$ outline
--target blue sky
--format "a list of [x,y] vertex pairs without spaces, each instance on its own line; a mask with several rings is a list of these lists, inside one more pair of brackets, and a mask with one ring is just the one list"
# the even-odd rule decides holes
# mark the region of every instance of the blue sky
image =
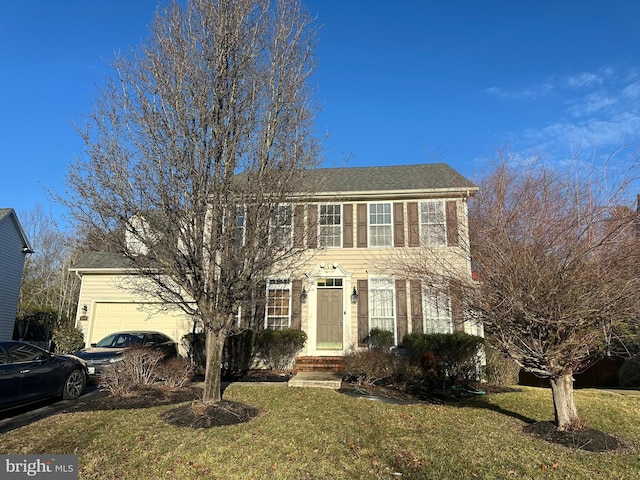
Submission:
[[[640,33],[637,28],[640,3],[627,1],[451,1],[303,0],[321,27],[317,50],[316,99],[321,107],[317,120],[318,135],[329,134],[324,150],[325,164],[357,166],[403,164],[443,161],[471,179],[496,149],[507,144],[524,155],[543,153],[558,163],[578,150],[588,158],[596,147],[606,154],[622,144],[628,145],[625,155],[637,151],[640,132]],[[104,60],[144,40],[158,2],[150,0],[24,0],[0,2],[0,162],[0,207],[12,207],[21,213],[39,203],[58,217],[62,213],[46,193],[47,188],[63,191],[66,166],[83,151],[81,142],[73,127],[87,112],[96,87],[110,74]]]

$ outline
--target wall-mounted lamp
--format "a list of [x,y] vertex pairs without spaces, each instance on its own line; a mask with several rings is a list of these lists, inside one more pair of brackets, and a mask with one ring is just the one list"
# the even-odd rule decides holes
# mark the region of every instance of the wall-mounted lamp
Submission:
[[351,295],[350,298],[352,304],[357,304],[358,298],[358,294],[356,288],[354,287]]
[[85,316],[86,316],[88,312],[88,308],[87,305],[83,305],[82,310],[82,315]]
[[300,295],[300,300],[302,304],[305,304],[307,301],[307,292],[305,288],[303,286],[303,288]]

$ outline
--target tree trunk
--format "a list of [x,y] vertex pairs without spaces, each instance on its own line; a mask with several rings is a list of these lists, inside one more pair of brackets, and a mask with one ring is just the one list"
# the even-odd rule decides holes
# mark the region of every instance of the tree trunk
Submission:
[[204,384],[203,399],[203,403],[216,403],[220,402],[222,398],[221,389],[221,371],[223,351],[225,340],[225,336],[221,333],[216,334],[211,328],[206,328],[206,364]]
[[582,427],[575,405],[573,391],[573,377],[572,372],[562,374],[560,377],[550,379],[551,386],[554,405],[554,410],[555,422],[558,430],[569,430]]

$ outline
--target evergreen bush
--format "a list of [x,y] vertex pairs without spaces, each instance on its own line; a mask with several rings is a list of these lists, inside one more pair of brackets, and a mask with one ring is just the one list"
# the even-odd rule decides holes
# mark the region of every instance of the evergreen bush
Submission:
[[484,342],[483,338],[461,332],[456,332],[452,334],[423,334],[415,333],[409,334],[404,337],[403,343],[412,361],[422,367],[426,378],[431,379],[437,377],[451,384],[468,383],[473,380],[477,380],[479,369],[479,354]]
[[260,358],[269,369],[274,370],[285,370],[291,368],[293,360],[298,352],[303,348],[307,338],[306,333],[300,330],[288,329],[278,330],[266,329],[258,332],[256,336],[256,346],[257,352]]

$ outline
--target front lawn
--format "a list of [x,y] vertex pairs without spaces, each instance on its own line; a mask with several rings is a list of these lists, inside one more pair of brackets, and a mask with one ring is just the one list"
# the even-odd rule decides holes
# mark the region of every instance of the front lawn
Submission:
[[489,395],[456,405],[395,405],[346,396],[330,390],[261,386],[232,386],[225,391],[224,398],[254,406],[261,410],[261,416],[247,423],[200,430],[170,426],[160,419],[160,413],[173,409],[176,405],[124,410],[100,410],[60,414],[0,436],[0,453],[26,454],[31,453],[78,454],[81,479],[276,479],[381,479],[402,478],[423,479],[510,478],[594,478],[637,479],[640,468],[640,397],[624,396],[592,390],[576,390],[578,409],[590,426],[616,436],[629,446],[624,450],[606,453],[592,453],[551,444],[521,432],[526,421],[550,420],[553,416],[550,390],[522,387],[521,391]]

